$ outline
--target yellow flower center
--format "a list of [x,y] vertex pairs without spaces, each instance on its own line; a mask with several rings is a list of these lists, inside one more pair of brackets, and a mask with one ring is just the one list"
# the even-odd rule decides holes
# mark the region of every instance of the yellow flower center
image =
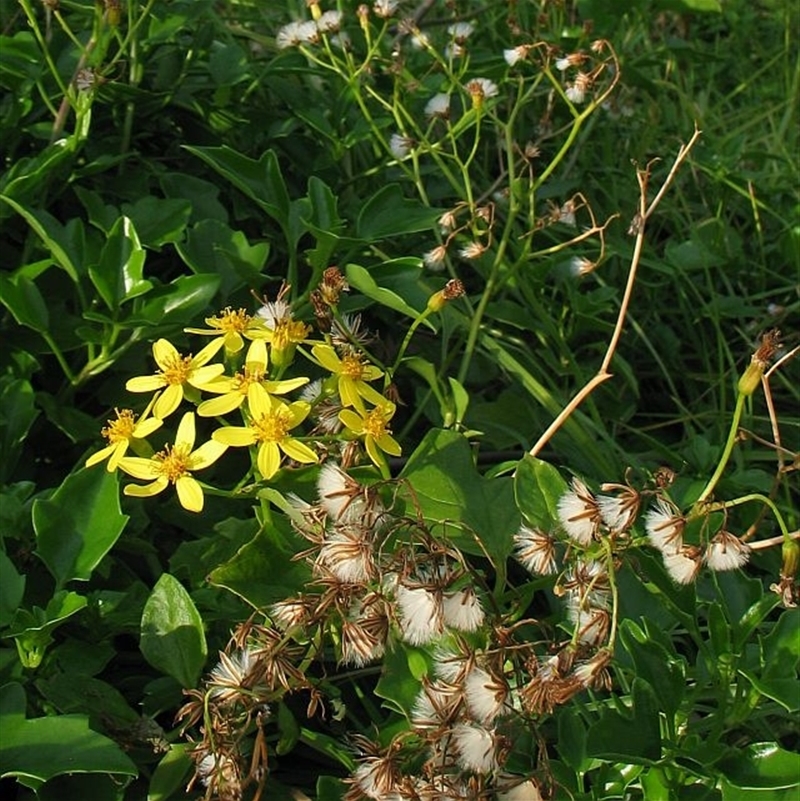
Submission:
[[261,442],[280,442],[286,438],[290,428],[290,422],[285,413],[280,410],[263,414],[260,418],[252,421],[251,425],[255,431],[257,440]]
[[307,337],[311,330],[309,326],[302,322],[285,318],[277,321],[272,338],[272,346],[277,350],[283,350],[294,344],[300,343]]
[[169,480],[173,484],[181,477],[188,474],[191,466],[190,453],[186,447],[171,447],[167,445],[164,450],[156,454],[154,458],[160,462],[159,467],[159,472]]
[[380,408],[376,408],[368,412],[364,419],[364,430],[365,434],[374,438],[378,439],[385,434],[390,434],[391,430],[387,426],[387,420],[384,412]]
[[221,316],[209,318],[206,322],[212,327],[224,332],[233,332],[242,333],[247,330],[253,318],[243,309],[234,310],[228,307],[222,311]]
[[191,356],[182,357],[178,356],[170,360],[165,368],[160,372],[167,384],[173,385],[185,383],[190,376],[193,368]]
[[244,372],[237,372],[234,377],[234,390],[246,395],[250,385],[259,383],[265,379],[265,371],[258,369],[245,367]]
[[131,409],[125,409],[121,411],[114,409],[118,419],[108,421],[108,425],[101,430],[101,434],[112,444],[132,438],[135,424],[135,416]]
[[354,380],[361,380],[365,372],[365,366],[358,354],[346,355],[341,361],[342,365],[341,374]]

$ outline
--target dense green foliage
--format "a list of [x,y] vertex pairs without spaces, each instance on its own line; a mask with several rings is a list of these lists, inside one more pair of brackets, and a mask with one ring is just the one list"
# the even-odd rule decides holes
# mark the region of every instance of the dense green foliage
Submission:
[[[800,171],[798,10],[792,2],[730,0],[403,3],[398,14],[357,13],[358,4],[190,0],[123,2],[0,0],[0,658],[0,787],[11,799],[202,799],[292,799],[600,799],[789,801],[800,779],[798,562],[800,435]],[[128,454],[102,451],[115,413],[130,407],[141,417]],[[165,442],[201,454],[198,477],[160,478]],[[420,722],[420,698],[446,706],[443,685],[464,680],[446,732]],[[194,355],[194,377],[149,403],[175,351]],[[365,567],[347,575],[325,546],[356,536]],[[349,629],[371,603],[382,609],[380,643]],[[246,342],[205,336],[240,308]],[[478,712],[468,681],[479,669],[496,693]],[[411,595],[430,590],[418,615],[442,620],[431,634],[412,619]],[[320,474],[336,460],[353,477],[332,492]],[[446,610],[454,597],[482,612],[475,625]],[[491,757],[469,757],[464,736],[485,737]],[[587,384],[592,389],[555,430],[542,434]],[[258,371],[262,395],[239,387],[247,369]],[[391,776],[381,788],[365,767],[377,763]],[[652,215],[641,215],[663,185],[667,191]],[[670,170],[696,127],[702,135]],[[288,341],[277,333],[284,300]],[[445,651],[464,673],[442,668]],[[302,614],[280,605],[302,597]],[[418,27],[399,24],[417,9]],[[335,426],[322,425],[330,401]]]

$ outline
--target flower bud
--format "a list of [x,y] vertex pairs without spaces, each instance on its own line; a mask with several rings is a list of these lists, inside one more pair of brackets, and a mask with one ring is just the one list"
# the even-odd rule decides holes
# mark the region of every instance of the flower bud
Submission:
[[785,539],[782,545],[782,557],[781,578],[794,578],[797,574],[800,563],[800,544],[795,540],[789,539]]
[[464,295],[465,291],[464,287],[461,281],[457,279],[450,279],[443,289],[433,294],[428,300],[427,307],[430,311],[440,311],[448,301],[455,299]]
[[762,335],[759,346],[751,358],[750,363],[740,378],[737,387],[739,393],[745,396],[751,396],[758,388],[765,371],[778,349],[780,336],[780,332],[774,329]]

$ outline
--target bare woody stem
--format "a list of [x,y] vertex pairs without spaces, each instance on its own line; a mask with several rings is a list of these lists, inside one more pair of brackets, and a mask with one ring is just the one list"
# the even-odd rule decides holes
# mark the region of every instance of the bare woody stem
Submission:
[[631,298],[644,243],[646,223],[659,204],[687,156],[700,137],[701,131],[695,126],[694,132],[688,143],[681,146],[670,171],[655,197],[648,206],[647,199],[647,189],[652,162],[642,170],[637,170],[637,181],[639,185],[639,205],[633,224],[636,237],[624,294],[612,335],[601,365],[598,371],[576,394],[562,410],[530,450],[530,456],[536,456],[584,400],[601,384],[612,377],[609,368],[621,336]]

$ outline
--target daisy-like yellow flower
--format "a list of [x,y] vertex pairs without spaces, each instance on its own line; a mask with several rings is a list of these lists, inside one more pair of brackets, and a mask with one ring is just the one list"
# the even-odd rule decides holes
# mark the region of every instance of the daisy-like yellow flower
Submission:
[[187,384],[197,389],[204,389],[206,384],[219,376],[225,370],[222,364],[207,364],[222,347],[224,338],[220,337],[207,345],[195,356],[182,356],[172,344],[164,339],[157,340],[153,345],[153,356],[160,369],[154,375],[134,377],[128,380],[125,388],[131,392],[152,392],[164,388],[164,392],[158,397],[153,408],[153,416],[164,419],[176,410],[184,397],[184,388]]
[[276,301],[265,303],[256,315],[264,322],[265,330],[262,336],[271,344],[271,354],[273,363],[279,368],[284,368],[292,363],[297,345],[305,341],[311,332],[311,327],[301,321],[294,320],[289,304],[279,297]]
[[338,377],[337,386],[341,401],[343,406],[354,406],[363,411],[362,398],[376,405],[386,404],[385,398],[378,392],[366,383],[381,377],[383,373],[379,368],[365,361],[363,357],[357,352],[350,353],[340,358],[332,346],[325,344],[318,344],[312,348],[312,354],[323,367]]
[[127,409],[115,409],[116,419],[107,421],[107,425],[101,431],[102,436],[108,441],[108,445],[88,458],[85,463],[85,467],[90,467],[108,458],[106,468],[110,473],[117,469],[120,461],[125,455],[133,440],[143,440],[159,428],[163,422],[160,418],[148,416],[157,398],[154,398],[137,421],[133,410]]
[[209,440],[195,450],[194,445],[196,436],[194,412],[186,412],[179,425],[174,444],[166,447],[149,459],[134,457],[123,457],[119,463],[120,469],[135,478],[152,481],[145,485],[127,485],[124,490],[125,495],[140,497],[148,497],[161,493],[170,483],[175,485],[179,502],[187,511],[200,512],[204,504],[203,490],[197,480],[192,476],[192,472],[210,466],[226,451],[228,445],[214,440]]
[[282,453],[298,462],[306,464],[315,463],[318,457],[311,448],[290,435],[290,431],[297,426],[308,416],[311,407],[309,403],[302,401],[287,403],[271,397],[260,384],[250,384],[248,391],[248,406],[251,416],[249,425],[242,427],[222,427],[211,435],[214,440],[227,446],[249,446],[258,443],[257,466],[263,478],[268,481],[278,471],[282,458]]
[[254,340],[249,346],[243,370],[231,378],[220,377],[203,386],[204,391],[220,394],[220,397],[207,400],[198,406],[197,412],[200,416],[207,417],[221,416],[241,406],[247,396],[251,385],[258,384],[270,395],[281,395],[303,386],[309,381],[308,376],[284,380],[270,380],[266,378],[268,361],[267,348],[265,340]]
[[395,412],[396,408],[394,404],[382,398],[382,403],[369,411],[361,409],[344,409],[339,414],[339,419],[347,429],[357,436],[363,437],[367,453],[374,464],[380,468],[384,463],[381,451],[393,456],[399,456],[401,452],[401,445],[393,438],[388,424]]
[[184,329],[185,332],[201,335],[220,337],[227,353],[238,353],[244,346],[244,338],[250,339],[264,334],[265,326],[263,319],[252,316],[243,309],[234,310],[230,307],[226,307],[219,315],[205,318],[205,323],[210,327],[209,329],[189,328]]

